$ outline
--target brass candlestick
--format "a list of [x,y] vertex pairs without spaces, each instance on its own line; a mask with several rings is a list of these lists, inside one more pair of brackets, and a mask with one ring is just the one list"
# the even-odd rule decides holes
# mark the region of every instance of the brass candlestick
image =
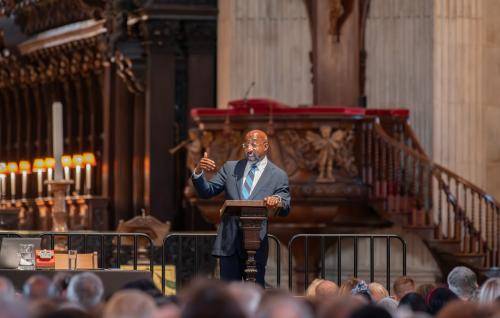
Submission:
[[52,209],[52,231],[57,232],[68,232],[68,215],[66,207],[66,194],[70,187],[73,182],[72,180],[53,180],[45,182],[51,187],[53,200],[54,203]]

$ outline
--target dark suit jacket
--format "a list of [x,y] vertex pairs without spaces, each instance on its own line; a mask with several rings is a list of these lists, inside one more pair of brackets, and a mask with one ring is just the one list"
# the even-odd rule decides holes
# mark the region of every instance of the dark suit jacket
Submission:
[[[224,191],[226,200],[241,200],[241,189],[243,182],[243,176],[247,161],[247,159],[237,161],[229,161],[225,163],[213,178],[208,182],[203,175],[198,178],[192,177],[192,182],[200,197],[207,199],[217,195]],[[283,207],[278,211],[278,215],[285,216],[289,213],[290,207],[290,195],[288,181],[288,177],[285,172],[274,164],[268,159],[267,165],[250,195],[249,200],[261,200],[270,195],[277,195],[281,197]],[[236,251],[237,238],[239,229],[239,218],[235,216],[225,215],[222,218],[212,252],[213,256],[232,256]],[[267,221],[262,224],[260,235],[261,240],[265,240],[267,233]]]

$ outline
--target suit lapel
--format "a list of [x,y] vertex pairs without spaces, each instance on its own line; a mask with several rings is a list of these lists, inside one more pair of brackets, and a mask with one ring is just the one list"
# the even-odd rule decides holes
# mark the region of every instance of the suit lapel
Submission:
[[242,200],[241,193],[241,189],[243,181],[242,181],[244,173],[245,168],[246,166],[247,160],[244,159],[239,161],[238,162],[235,167],[234,174],[235,179],[236,177],[236,184],[238,195],[238,199]]
[[268,158],[268,160],[267,164],[263,172],[253,190],[249,198],[249,200],[254,200],[254,198],[259,192],[264,185],[268,183],[268,182],[271,178],[274,170],[271,163]]

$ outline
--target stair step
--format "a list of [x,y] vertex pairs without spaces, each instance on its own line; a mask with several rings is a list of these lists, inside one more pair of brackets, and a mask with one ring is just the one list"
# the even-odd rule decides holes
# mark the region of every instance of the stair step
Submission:
[[461,246],[461,242],[460,240],[440,239],[429,239],[431,240],[426,240],[426,242],[429,247],[429,248],[434,249],[439,252],[450,253],[459,253],[460,251]]
[[435,234],[436,226],[432,225],[421,225],[417,226],[407,225],[402,228],[416,234],[425,240],[430,240],[434,239]]
[[440,253],[441,258],[448,261],[457,262],[461,264],[464,264],[473,268],[482,268],[485,260],[486,254],[482,253]]

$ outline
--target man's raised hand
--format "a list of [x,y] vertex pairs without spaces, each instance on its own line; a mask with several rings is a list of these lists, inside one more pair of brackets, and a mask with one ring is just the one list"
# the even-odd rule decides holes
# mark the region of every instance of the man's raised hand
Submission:
[[210,172],[216,170],[216,165],[214,161],[212,159],[208,158],[208,156],[207,152],[204,152],[204,155],[202,159],[200,160],[195,169],[195,174],[199,174],[203,172],[204,171]]

